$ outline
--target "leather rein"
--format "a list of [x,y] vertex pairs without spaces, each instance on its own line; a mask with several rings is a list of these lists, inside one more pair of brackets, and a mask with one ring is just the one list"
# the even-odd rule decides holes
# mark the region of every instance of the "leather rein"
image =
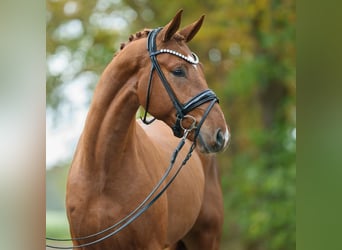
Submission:
[[[182,138],[173,153],[171,157],[170,163],[163,176],[143,201],[129,214],[113,225],[96,233],[87,236],[65,239],[46,237],[46,240],[59,242],[80,240],[84,240],[99,236],[111,230],[113,230],[103,237],[93,240],[87,243],[81,244],[74,246],[57,246],[46,244],[46,247],[57,249],[72,249],[85,247],[96,244],[118,233],[134,221],[158,200],[160,196],[164,193],[174,180],[190,158],[196,146],[196,141],[201,127],[215,103],[218,102],[218,99],[213,91],[208,89],[195,96],[191,100],[184,104],[179,102],[170,85],[167,81],[158,63],[156,56],[163,53],[169,53],[179,57],[193,64],[198,64],[198,57],[192,52],[193,58],[187,57],[173,50],[164,49],[157,51],[156,48],[156,36],[162,28],[158,28],[151,31],[148,36],[148,50],[152,64],[147,94],[147,99],[145,108],[146,112],[142,121],[147,124],[153,123],[154,119],[148,122],[146,118],[148,110],[153,71],[156,70],[177,112],[176,117],[176,122],[172,129],[175,136]],[[186,156],[174,174],[160,191],[158,193],[157,191],[169,175],[175,164],[178,154],[184,145],[188,135],[193,130],[195,130],[194,140]],[[202,117],[201,121],[197,124],[195,118],[187,114],[192,110],[207,102],[211,102]],[[192,124],[187,128],[183,128],[182,121],[185,119],[192,119]]]

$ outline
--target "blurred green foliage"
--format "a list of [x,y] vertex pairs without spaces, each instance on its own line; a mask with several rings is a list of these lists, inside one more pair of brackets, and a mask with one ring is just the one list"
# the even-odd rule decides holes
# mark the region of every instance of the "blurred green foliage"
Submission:
[[[70,238],[70,236],[68,222],[65,212],[60,210],[50,210],[46,212],[46,235],[48,236],[52,236],[58,238]],[[70,245],[68,241],[66,245]]]
[[[54,72],[48,69],[47,76],[47,106],[58,111],[58,105],[63,102],[62,87],[81,75],[91,73],[95,78],[89,86],[90,91],[94,88],[97,78],[118,49],[121,42],[125,42],[130,34],[147,27],[152,28],[164,25],[172,18],[178,9],[184,8],[183,25],[193,22],[202,14],[206,14],[206,20],[201,30],[190,44],[191,49],[198,54],[205,68],[205,73],[209,85],[218,95],[232,133],[232,142],[227,151],[218,155],[220,163],[225,205],[225,222],[221,249],[254,250],[294,250],[296,243],[295,208],[296,188],[296,91],[295,4],[294,0],[273,1],[267,0],[228,0],[206,1],[114,0],[83,1],[79,0],[47,0],[47,61],[51,60],[59,53],[64,54],[68,60],[68,70]],[[71,22],[78,27],[78,33],[67,36]]]

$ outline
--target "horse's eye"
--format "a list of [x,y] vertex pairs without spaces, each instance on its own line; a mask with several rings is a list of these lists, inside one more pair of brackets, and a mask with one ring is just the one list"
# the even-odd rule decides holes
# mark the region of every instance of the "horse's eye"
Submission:
[[178,68],[174,70],[173,69],[172,73],[174,76],[179,77],[185,77],[186,76],[185,72],[182,68]]

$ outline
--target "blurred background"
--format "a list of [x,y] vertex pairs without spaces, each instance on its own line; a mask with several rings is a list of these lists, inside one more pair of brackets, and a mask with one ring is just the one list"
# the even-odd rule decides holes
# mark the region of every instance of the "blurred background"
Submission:
[[219,0],[215,1],[175,0],[171,1],[123,0],[47,0],[46,5],[46,59],[47,63],[46,108],[46,212],[47,236],[58,237],[68,237],[68,226],[65,213],[65,189],[67,174],[77,141],[82,130],[93,90],[102,71],[111,60],[122,42],[126,42],[130,34],[145,28],[153,28],[165,25],[180,8],[184,9],[182,25],[186,25],[198,19],[202,14],[206,15],[203,26],[189,46],[199,57],[204,66],[207,82],[220,98],[220,103],[231,130],[232,140],[228,149],[218,155],[220,167],[225,209],[225,218],[221,249],[226,250],[264,250],[268,249],[293,250],[296,246],[295,200],[296,196],[296,67],[295,29],[296,17],[294,0],[273,1],[265,0]]

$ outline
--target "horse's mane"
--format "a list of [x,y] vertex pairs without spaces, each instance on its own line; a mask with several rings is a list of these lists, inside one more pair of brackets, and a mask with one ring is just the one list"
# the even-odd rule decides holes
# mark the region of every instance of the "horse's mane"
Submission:
[[[131,42],[137,40],[141,38],[146,38],[152,29],[146,29],[145,27],[145,29],[129,36],[128,41],[124,43],[121,43],[120,48],[120,50],[124,49],[125,46]],[[178,41],[184,40],[184,38],[181,34],[177,33],[174,36],[174,38]]]
[[129,37],[127,42],[125,43],[121,43],[120,47],[120,51],[121,50],[128,44],[133,41],[137,40],[141,38],[147,37],[151,30],[152,29],[145,29],[143,30],[138,32],[134,34],[131,34]]

